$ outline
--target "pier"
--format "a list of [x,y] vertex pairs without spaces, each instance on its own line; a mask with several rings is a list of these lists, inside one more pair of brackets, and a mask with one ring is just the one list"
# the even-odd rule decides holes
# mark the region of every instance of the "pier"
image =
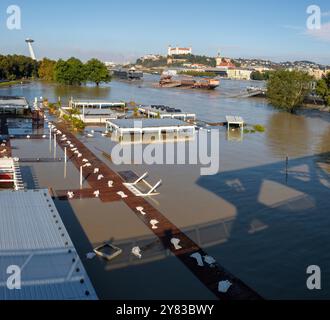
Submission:
[[[57,124],[56,127],[77,149],[81,155],[80,157],[67,147],[67,141],[57,140],[63,150],[66,150],[69,158],[78,170],[82,170],[83,177],[88,183],[90,188],[86,190],[72,191],[74,196],[91,197],[95,197],[95,190],[99,191],[98,196],[100,200],[105,202],[114,201],[123,201],[145,224],[159,239],[163,246],[181,261],[218,299],[225,300],[258,300],[262,298],[239,279],[234,276],[213,260],[211,264],[203,263],[197,263],[196,258],[210,258],[207,253],[155,208],[144,198],[136,196],[125,187],[123,183],[125,182],[121,176],[112,170],[93,153],[62,124]],[[230,283],[228,290],[219,290],[221,283]],[[60,197],[65,197],[67,190],[55,192]],[[87,161],[92,166],[81,168],[87,163],[83,161]],[[177,240],[178,246],[173,245],[173,240]],[[112,187],[109,187],[109,181],[112,181]]]

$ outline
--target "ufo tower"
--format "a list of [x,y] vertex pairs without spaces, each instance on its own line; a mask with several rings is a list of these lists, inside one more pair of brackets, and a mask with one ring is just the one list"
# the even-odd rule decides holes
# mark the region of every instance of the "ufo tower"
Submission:
[[34,60],[36,60],[36,58],[33,47],[32,48],[32,43],[34,43],[34,40],[33,40],[29,38],[24,41],[28,44],[28,45],[31,58]]

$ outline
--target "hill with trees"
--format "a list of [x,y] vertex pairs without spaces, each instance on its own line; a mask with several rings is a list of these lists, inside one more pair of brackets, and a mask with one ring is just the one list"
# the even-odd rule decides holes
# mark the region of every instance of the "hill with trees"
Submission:
[[216,65],[216,59],[212,57],[210,57],[198,55],[188,54],[190,55],[175,55],[166,57],[166,56],[161,57],[157,59],[145,59],[141,58],[136,61],[137,66],[138,65],[142,65],[143,67],[150,68],[164,67],[168,66],[168,60],[172,60],[171,66],[181,66],[188,63],[193,64],[202,64],[211,67],[215,67]]

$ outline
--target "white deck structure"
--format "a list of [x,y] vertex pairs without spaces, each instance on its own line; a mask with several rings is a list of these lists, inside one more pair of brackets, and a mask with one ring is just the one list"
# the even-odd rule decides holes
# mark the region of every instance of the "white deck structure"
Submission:
[[159,137],[164,133],[175,133],[180,134],[195,135],[195,126],[179,120],[173,119],[118,119],[116,120],[107,120],[106,123],[107,131],[113,132],[116,135],[122,137],[126,134],[133,134],[140,135],[141,137],[145,134],[155,133],[159,135]]
[[90,100],[71,100],[69,104],[69,108],[73,108],[84,109],[82,108],[89,109],[98,109],[100,110],[112,108],[122,108],[126,107],[126,103],[124,102],[113,102]]
[[[0,191],[0,300],[76,300],[97,299],[94,289],[62,221],[48,190],[32,190],[28,191]],[[18,266],[21,271],[21,289],[10,290],[7,285],[8,277],[7,271],[9,266]]]
[[70,110],[75,109],[80,111],[80,114],[74,115],[79,119],[88,124],[94,123],[95,124],[104,124],[107,119],[116,119],[121,116],[125,116],[125,113],[116,111],[115,109],[124,109],[126,107],[126,103],[122,102],[113,102],[99,101],[71,100],[69,103],[69,107],[63,107],[62,111],[66,113]]
[[27,98],[22,97],[8,96],[0,96],[0,114],[15,114],[13,115],[19,114],[23,114],[27,111],[29,110],[29,105],[26,99]]
[[149,107],[139,107],[139,113],[144,115],[148,117],[149,118],[171,119],[176,119],[184,121],[186,121],[190,120],[195,121],[196,119],[196,114],[192,113],[188,113],[178,112],[179,113],[171,112],[165,112],[160,110],[156,110]]
[[243,118],[239,116],[226,116],[227,127],[229,131],[230,129],[230,127],[234,125],[237,126],[239,126],[243,131],[244,127],[244,123],[245,123]]
[[[0,184],[5,184],[12,185],[14,190],[22,190],[24,189],[24,185],[22,179],[20,170],[19,165],[17,160],[12,158],[1,158],[0,161],[0,180]],[[1,176],[7,176],[7,175],[11,177],[9,178],[3,179]]]

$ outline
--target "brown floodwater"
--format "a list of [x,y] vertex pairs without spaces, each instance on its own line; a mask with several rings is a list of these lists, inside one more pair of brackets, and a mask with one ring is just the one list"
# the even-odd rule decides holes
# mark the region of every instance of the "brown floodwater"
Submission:
[[[219,172],[211,176],[200,176],[200,165],[115,165],[102,156],[102,151],[110,153],[116,143],[98,133],[93,138],[79,137],[85,144],[115,171],[132,170],[138,174],[149,172],[150,182],[155,183],[162,178],[163,184],[159,189],[160,195],[148,200],[176,225],[182,229],[221,264],[264,297],[270,299],[330,299],[330,283],[323,282],[323,291],[309,291],[306,286],[306,268],[311,265],[318,265],[322,268],[324,280],[330,277],[330,115],[312,111],[301,111],[298,116],[276,111],[262,99],[234,99],[250,83],[235,81],[223,81],[220,88],[213,92],[152,88],[155,77],[148,77],[144,82],[132,84],[124,82],[114,82],[109,86],[98,88],[82,88],[60,87],[43,83],[33,83],[27,86],[0,89],[0,95],[25,95],[31,102],[35,96],[42,96],[54,100],[60,95],[63,103],[71,97],[82,98],[133,101],[145,104],[166,104],[187,111],[196,112],[199,119],[214,122],[224,121],[226,115],[241,115],[248,124],[262,124],[267,129],[265,133],[245,134],[242,140],[237,140],[238,132],[227,133],[224,128],[219,131]],[[165,250],[146,226],[122,203],[104,204],[94,198],[68,202],[56,201],[57,206],[100,297],[110,299],[213,299],[212,294],[174,257]],[[22,170],[28,188],[41,187],[60,189],[79,188],[79,172],[68,162],[65,175],[64,163],[31,164],[24,162]],[[23,157],[53,157],[53,152],[47,140],[34,141],[14,140],[14,156]],[[84,257],[93,247],[110,240],[124,251],[120,257],[108,264],[98,259],[88,260]],[[28,122],[10,125],[10,132],[28,134],[32,129]],[[145,249],[142,260],[138,260],[129,253],[135,244]],[[64,156],[59,147],[57,157]],[[289,159],[288,169],[285,164],[287,155]],[[87,128],[101,130],[105,128]]]

